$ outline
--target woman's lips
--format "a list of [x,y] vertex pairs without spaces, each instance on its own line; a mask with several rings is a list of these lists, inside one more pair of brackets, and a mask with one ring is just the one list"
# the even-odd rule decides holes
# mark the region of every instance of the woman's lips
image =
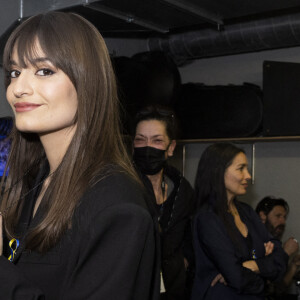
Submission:
[[42,105],[38,104],[28,103],[22,102],[24,103],[18,103],[14,104],[14,105],[16,112],[24,112],[31,111],[39,107],[40,106]]

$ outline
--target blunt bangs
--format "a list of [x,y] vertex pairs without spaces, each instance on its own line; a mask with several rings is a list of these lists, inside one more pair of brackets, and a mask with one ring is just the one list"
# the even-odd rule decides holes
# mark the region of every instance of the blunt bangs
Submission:
[[[4,53],[3,66],[6,73],[10,71],[13,63],[12,58],[13,52],[16,48],[18,60],[18,65],[23,68],[26,68],[29,64],[37,67],[40,49],[42,50],[46,58],[57,68],[62,70],[70,79],[75,87],[76,89],[76,82],[74,74],[79,73],[72,69],[80,64],[80,59],[76,63],[74,56],[70,55],[73,51],[67,48],[70,45],[75,44],[67,41],[75,38],[73,32],[67,28],[72,28],[75,24],[68,24],[68,20],[56,20],[57,23],[52,23],[51,16],[39,15],[30,18],[20,25],[10,37],[6,45]],[[6,88],[10,83],[10,79],[7,75],[5,82]],[[60,29],[64,27],[64,31]]]

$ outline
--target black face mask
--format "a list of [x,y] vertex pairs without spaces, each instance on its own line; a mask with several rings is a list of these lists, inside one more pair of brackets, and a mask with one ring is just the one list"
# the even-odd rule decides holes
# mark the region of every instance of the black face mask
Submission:
[[138,147],[134,148],[134,152],[133,157],[135,163],[142,173],[146,175],[153,175],[158,173],[166,164],[166,159],[165,154],[166,150],[163,150],[152,147],[146,146],[148,147]]

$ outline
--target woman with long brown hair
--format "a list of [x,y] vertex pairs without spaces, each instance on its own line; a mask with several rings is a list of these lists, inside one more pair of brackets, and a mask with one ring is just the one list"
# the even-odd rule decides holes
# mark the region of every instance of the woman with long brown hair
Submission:
[[103,39],[95,27],[79,15],[56,12],[50,12],[29,18],[11,34],[4,51],[4,68],[6,75],[7,99],[15,115],[15,123],[11,135],[11,153],[7,164],[8,176],[2,183],[5,187],[1,203],[1,217],[4,239],[0,238],[0,299],[150,299],[153,274],[154,243],[153,224],[137,178],[129,160],[120,133],[115,79],[108,52]]

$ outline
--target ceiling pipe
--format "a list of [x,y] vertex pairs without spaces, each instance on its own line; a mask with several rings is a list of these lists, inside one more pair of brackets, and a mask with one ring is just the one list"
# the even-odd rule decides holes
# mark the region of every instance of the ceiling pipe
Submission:
[[182,65],[189,60],[202,58],[219,56],[281,48],[300,45],[300,13],[294,13],[296,14],[280,16],[258,20],[226,25],[222,31],[217,31],[213,29],[206,29],[194,30],[186,32],[172,34],[165,37],[148,38],[148,45],[149,51],[163,51],[169,53],[178,65]]

